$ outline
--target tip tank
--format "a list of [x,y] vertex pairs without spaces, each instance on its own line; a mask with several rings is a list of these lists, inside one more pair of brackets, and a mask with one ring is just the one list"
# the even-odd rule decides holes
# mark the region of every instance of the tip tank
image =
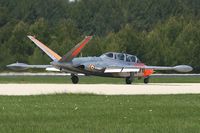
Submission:
[[175,71],[180,72],[189,72],[193,70],[194,69],[190,66],[186,65],[177,65],[179,66],[175,66],[174,69]]

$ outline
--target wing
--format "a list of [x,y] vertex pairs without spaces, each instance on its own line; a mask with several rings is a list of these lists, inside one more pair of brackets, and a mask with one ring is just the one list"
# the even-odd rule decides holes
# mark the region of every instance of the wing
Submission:
[[121,66],[106,67],[104,73],[111,73],[126,72],[139,72],[141,70],[174,70],[178,72],[189,72],[193,70],[194,69],[190,66],[186,65],[179,65],[177,66],[170,67],[166,66],[132,66],[134,67],[127,66],[119,67]]
[[55,68],[51,65],[30,65],[23,63],[14,63],[6,66],[9,67],[7,68],[14,70],[24,70],[32,68],[43,69],[48,69],[46,70],[51,69]]
[[194,69],[190,66],[186,65],[179,65],[177,66],[170,67],[168,66],[144,66],[142,69],[159,70],[173,70],[179,72],[189,72],[193,70]]
[[139,72],[140,70],[140,68],[132,67],[119,67],[113,66],[115,67],[109,67],[105,68],[104,74],[105,73],[113,73],[126,72]]

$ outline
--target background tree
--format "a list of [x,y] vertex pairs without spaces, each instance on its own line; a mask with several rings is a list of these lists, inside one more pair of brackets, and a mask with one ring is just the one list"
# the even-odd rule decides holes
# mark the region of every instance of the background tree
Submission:
[[137,0],[76,0],[75,2],[71,2],[68,0],[47,0],[43,1],[35,0],[20,0],[16,1],[10,0],[0,0],[0,61],[1,71],[5,70],[6,65],[15,61],[30,63],[36,63],[36,62],[44,64],[51,60],[26,37],[28,35],[34,35],[40,40],[55,51],[62,56],[76,44],[82,40],[86,35],[95,35],[93,39],[82,52],[82,56],[100,55],[105,52],[109,51],[120,52],[124,52],[136,55],[143,61],[152,65],[168,65],[189,64],[195,67],[200,67],[199,61],[200,39],[199,31],[200,15],[200,0],[194,0]]

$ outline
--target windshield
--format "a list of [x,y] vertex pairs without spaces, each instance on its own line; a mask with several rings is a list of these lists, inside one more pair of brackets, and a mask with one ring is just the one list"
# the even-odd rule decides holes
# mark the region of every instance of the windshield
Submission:
[[103,56],[107,56],[106,57],[118,60],[129,62],[138,62],[139,63],[140,62],[138,58],[134,55],[127,54],[121,53],[110,52],[108,53],[103,54]]
[[129,62],[136,62],[136,57],[132,55],[126,55],[126,61]]
[[120,53],[118,54],[116,54],[116,59],[120,60],[124,60],[124,54]]

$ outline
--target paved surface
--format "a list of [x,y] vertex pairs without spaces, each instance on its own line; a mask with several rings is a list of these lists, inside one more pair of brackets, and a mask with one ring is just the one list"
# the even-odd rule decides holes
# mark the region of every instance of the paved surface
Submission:
[[148,85],[142,84],[126,85],[122,85],[102,84],[79,84],[75,85],[71,84],[0,84],[0,95],[34,95],[45,94],[66,93],[90,93],[94,94],[111,95],[143,95],[164,94],[200,94],[200,83],[153,83]]
[[[58,73],[53,72],[43,73],[38,73],[22,72],[11,72],[7,73],[0,73],[0,77],[9,77],[18,76],[16,77],[23,76],[40,76],[44,77],[48,76],[49,78],[49,76],[53,77],[57,76],[61,77],[59,76],[69,76],[72,74],[66,73],[60,73],[56,72]],[[163,78],[167,77],[165,78],[180,77],[200,77],[200,74],[195,74],[195,73],[193,74],[154,74],[150,76],[153,78],[159,78],[163,77]],[[77,74],[80,76],[84,76],[84,74]]]

